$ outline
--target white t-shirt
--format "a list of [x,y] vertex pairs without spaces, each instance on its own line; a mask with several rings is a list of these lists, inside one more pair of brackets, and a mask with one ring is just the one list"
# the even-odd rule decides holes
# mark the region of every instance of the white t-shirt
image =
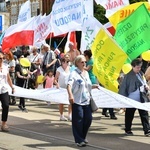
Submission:
[[31,53],[29,57],[30,62],[37,62],[38,60],[39,58],[40,60],[40,54],[33,55],[33,53]]
[[2,65],[2,71],[0,71],[0,94],[5,93],[9,90],[8,89],[7,86],[8,88],[7,83],[7,75],[9,71],[8,68],[8,66],[4,65]]
[[58,83],[61,88],[66,88],[67,86],[67,84],[68,78],[70,74],[70,71],[69,68],[67,73],[62,67],[61,65],[60,67],[58,67],[56,71],[60,73],[58,80]]

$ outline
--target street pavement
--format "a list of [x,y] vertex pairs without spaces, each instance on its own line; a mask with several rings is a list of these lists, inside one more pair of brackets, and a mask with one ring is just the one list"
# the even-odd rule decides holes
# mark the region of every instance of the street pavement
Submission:
[[[136,112],[135,117],[133,123],[133,128],[134,136],[126,136],[124,133],[124,114],[117,114],[117,110],[115,110],[116,114],[118,118],[117,120],[113,120],[109,118],[102,116],[101,111],[103,110],[99,109],[96,113],[93,114],[93,121],[87,136],[89,143],[86,147],[78,148],[74,142],[71,127],[71,121],[60,121],[59,118],[58,104],[52,103],[49,107],[45,101],[29,100],[31,101],[26,101],[26,108],[28,109],[28,113],[20,111],[17,106],[18,100],[16,105],[10,107],[8,122],[10,128],[10,132],[6,133],[4,132],[0,132],[0,150],[80,150],[78,149],[88,150],[142,150],[140,149],[146,150],[150,150],[150,137],[145,137],[143,133],[141,124],[138,112]],[[64,112],[65,116],[67,116],[67,106],[66,104]]]

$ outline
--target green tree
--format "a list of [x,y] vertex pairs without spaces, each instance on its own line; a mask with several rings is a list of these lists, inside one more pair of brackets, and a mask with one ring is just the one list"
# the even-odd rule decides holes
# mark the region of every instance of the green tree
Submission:
[[[103,24],[107,23],[108,21],[108,20],[105,16],[105,12],[106,12],[104,8],[100,5],[97,5],[95,1],[94,3],[94,17],[98,19],[96,20],[98,20]],[[146,2],[149,0],[129,0],[130,2],[130,4],[138,2]]]

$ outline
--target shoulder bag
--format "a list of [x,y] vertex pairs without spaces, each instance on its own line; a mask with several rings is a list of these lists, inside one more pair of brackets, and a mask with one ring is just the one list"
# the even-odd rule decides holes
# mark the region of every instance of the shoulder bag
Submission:
[[[84,81],[88,91],[90,95],[90,104],[92,113],[96,112],[98,109],[98,107],[95,102],[93,98],[91,93],[88,88],[88,84],[84,77],[79,73],[78,73]],[[76,71],[78,72],[77,69]]]

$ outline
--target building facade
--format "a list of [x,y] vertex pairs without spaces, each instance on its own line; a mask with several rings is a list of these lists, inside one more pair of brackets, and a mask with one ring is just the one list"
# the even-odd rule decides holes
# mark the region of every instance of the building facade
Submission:
[[[11,25],[16,24],[18,20],[19,11],[23,3],[24,3],[28,0],[0,0],[0,14],[3,18],[3,23],[2,23],[3,28],[2,31],[0,26],[0,32],[4,31],[6,29]],[[36,16],[40,14],[49,14],[51,12],[52,8],[52,6],[55,0],[30,0],[31,4],[31,17]],[[1,17],[0,18],[0,22],[1,21]]]
[[44,13],[49,14],[51,12],[52,8],[52,6],[55,0],[42,0],[42,14],[46,14]]
[[[8,9],[10,12],[10,17],[11,15],[10,21],[10,25],[16,24],[18,19],[19,11],[23,3],[24,3],[28,0],[10,0],[10,9]],[[42,0],[30,0],[31,6],[31,14],[32,18],[34,16],[36,16],[40,13],[42,13],[42,8],[41,3],[42,5]],[[40,9],[41,11],[41,12],[39,11]]]
[[9,27],[10,23],[9,21],[10,15],[7,11],[6,4],[7,3],[3,0],[0,0],[0,36],[1,34],[1,33],[7,29]]

